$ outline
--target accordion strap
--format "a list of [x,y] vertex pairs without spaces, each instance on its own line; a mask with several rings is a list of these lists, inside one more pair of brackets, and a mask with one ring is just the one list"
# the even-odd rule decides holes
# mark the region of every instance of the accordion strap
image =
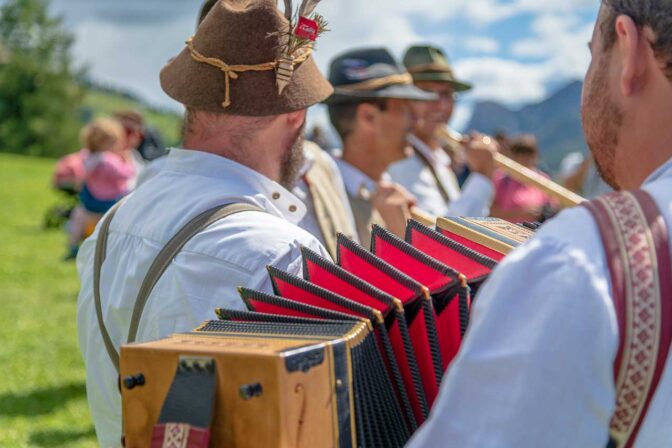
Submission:
[[629,448],[633,446],[659,383],[666,363],[672,339],[672,284],[669,236],[665,221],[652,197],[644,191],[613,193],[599,198],[585,205],[598,223],[610,272],[613,301],[618,321],[619,333],[619,345],[614,367],[617,404],[610,426],[611,441],[609,446]]
[[[127,339],[127,343],[135,342],[140,322],[145,306],[154,287],[173,260],[188,241],[211,225],[234,214],[249,211],[263,211],[263,209],[250,204],[238,204],[234,203],[215,207],[204,212],[193,219],[177,232],[155,258],[144,279],[135,302]],[[95,252],[94,267],[94,296],[96,312],[99,326],[106,349],[115,368],[119,373],[119,354],[114,345],[104,323],[100,292],[100,283],[101,269],[106,256],[106,248],[110,225],[121,204],[121,201],[105,216],[100,228]]]

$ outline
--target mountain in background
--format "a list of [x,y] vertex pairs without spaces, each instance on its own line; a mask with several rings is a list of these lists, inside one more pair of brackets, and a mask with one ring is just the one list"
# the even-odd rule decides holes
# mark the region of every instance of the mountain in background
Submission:
[[509,135],[513,135],[526,133],[535,135],[538,141],[541,154],[543,168],[555,173],[559,170],[562,159],[568,154],[574,152],[587,152],[587,147],[583,134],[580,113],[582,82],[576,81],[562,88],[540,103],[526,105],[518,110],[513,110],[495,102],[485,101],[476,104],[472,117],[466,129],[492,135],[498,132],[504,132]]

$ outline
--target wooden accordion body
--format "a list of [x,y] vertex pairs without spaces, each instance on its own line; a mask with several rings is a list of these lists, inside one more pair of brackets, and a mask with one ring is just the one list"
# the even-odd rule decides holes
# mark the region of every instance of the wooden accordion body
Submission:
[[[344,447],[389,445],[395,429],[384,425],[404,424],[396,410],[382,408],[393,404],[392,387],[387,380],[369,323],[365,321],[337,322],[314,324],[256,324],[214,321],[207,322],[194,332],[176,335],[157,341],[123,346],[121,353],[121,379],[143,375],[143,385],[130,388],[122,386],[125,445],[131,448],[157,446],[156,436],[152,436],[179,364],[205,358],[214,360],[216,381],[213,417],[209,447]],[[357,431],[368,429],[367,434],[359,441]],[[402,444],[407,435],[402,435],[397,445]],[[245,390],[257,391],[251,397]],[[375,434],[384,438],[377,441]],[[195,401],[204,397],[194,396]]]

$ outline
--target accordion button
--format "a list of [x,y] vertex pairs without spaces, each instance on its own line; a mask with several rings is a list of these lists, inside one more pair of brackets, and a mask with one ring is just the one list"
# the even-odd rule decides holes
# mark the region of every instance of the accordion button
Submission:
[[138,386],[145,386],[145,378],[143,374],[136,374],[138,375],[124,377],[122,381],[124,388],[130,390]]

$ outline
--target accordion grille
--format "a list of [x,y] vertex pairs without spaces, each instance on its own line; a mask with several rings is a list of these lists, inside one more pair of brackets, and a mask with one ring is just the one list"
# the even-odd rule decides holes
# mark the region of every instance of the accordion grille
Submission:
[[217,333],[238,334],[261,335],[274,335],[296,337],[343,337],[360,325],[362,321],[326,321],[320,324],[288,323],[276,323],[266,322],[260,323],[252,322],[208,321],[194,331],[197,333]]

